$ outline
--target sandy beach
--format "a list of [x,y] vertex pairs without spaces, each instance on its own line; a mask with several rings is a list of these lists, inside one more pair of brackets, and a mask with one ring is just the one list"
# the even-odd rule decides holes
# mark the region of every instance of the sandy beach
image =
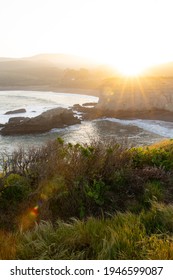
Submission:
[[49,91],[63,93],[81,94],[87,95],[98,96],[99,96],[99,90],[95,89],[91,89],[73,88],[62,88],[54,86],[48,85],[25,85],[11,86],[1,86],[0,84],[0,91],[11,91],[15,90],[34,91]]

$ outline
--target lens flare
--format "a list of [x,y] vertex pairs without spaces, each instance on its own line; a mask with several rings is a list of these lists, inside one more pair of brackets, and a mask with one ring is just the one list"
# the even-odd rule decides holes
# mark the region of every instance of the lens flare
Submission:
[[39,206],[37,205],[27,211],[26,212],[26,213],[21,216],[20,221],[20,231],[24,231],[27,230],[33,226],[38,219],[39,213]]

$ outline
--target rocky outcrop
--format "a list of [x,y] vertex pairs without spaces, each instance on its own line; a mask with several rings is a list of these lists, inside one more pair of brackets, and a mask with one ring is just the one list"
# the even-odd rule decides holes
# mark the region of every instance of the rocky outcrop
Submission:
[[11,111],[6,112],[4,115],[16,114],[21,113],[25,113],[26,111],[26,109],[22,108],[20,109],[19,109]]
[[74,106],[73,104],[72,110],[76,111],[81,114],[82,119],[84,120],[88,119],[88,116],[92,116],[95,111],[95,107],[93,105],[92,107],[90,106],[86,107],[88,106],[84,107],[86,106],[82,106],[79,104],[75,104]]
[[13,117],[9,119],[8,123],[13,123],[14,124],[21,123],[21,122],[29,120],[31,118],[25,117]]
[[86,102],[88,103],[83,103],[82,106],[91,107],[93,107],[98,104],[95,102]]
[[83,120],[91,120],[99,118],[108,118],[127,119],[137,119],[154,120],[158,120],[170,122],[173,122],[173,112],[172,112],[165,110],[158,109],[146,110],[140,110],[142,111],[136,110],[120,110],[116,111],[107,109],[96,109],[96,108],[88,112],[84,115],[83,116]]
[[11,120],[4,126],[0,132],[1,135],[21,135],[30,134],[43,133],[48,131],[52,129],[53,128],[61,128],[66,126],[80,123],[79,119],[73,116],[73,113],[71,109],[59,108],[55,108],[57,109],[52,109],[47,111],[36,117],[32,118],[23,118],[22,120],[17,118],[14,118]]
[[141,112],[139,111],[158,110],[163,110],[173,112],[173,78],[150,78],[144,77],[146,78],[121,79],[115,78],[112,82],[108,81],[102,88],[102,93],[99,100],[98,104],[95,108],[107,110],[112,110],[113,112],[124,111],[136,111]]

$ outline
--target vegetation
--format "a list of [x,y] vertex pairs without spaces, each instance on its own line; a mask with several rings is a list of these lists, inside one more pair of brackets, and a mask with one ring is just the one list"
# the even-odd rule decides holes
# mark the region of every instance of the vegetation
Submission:
[[128,148],[117,143],[92,143],[91,145],[65,144],[63,140],[59,138],[55,141],[51,142],[39,149],[32,149],[25,151],[21,149],[8,156],[3,155],[2,166],[2,173],[0,177],[0,259],[6,259],[173,259],[173,140],[167,141],[148,147]]

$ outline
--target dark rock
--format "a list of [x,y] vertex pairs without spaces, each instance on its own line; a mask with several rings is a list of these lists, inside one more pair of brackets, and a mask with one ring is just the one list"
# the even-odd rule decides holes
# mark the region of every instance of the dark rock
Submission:
[[80,113],[89,113],[93,110],[93,106],[92,108],[88,107],[84,107],[78,104],[74,104],[76,105],[73,105],[72,109],[79,112]]
[[25,113],[26,111],[26,109],[22,108],[23,109],[19,109],[11,111],[7,111],[4,115],[16,114],[21,113]]
[[16,123],[14,124],[21,123],[22,122],[31,119],[28,117],[13,117],[9,119],[8,123]]
[[83,107],[79,104],[75,104],[71,107],[76,110],[77,110],[82,108]]
[[6,126],[4,124],[0,124],[0,128]]
[[97,105],[99,103],[93,102],[90,102],[82,104],[82,106],[92,106],[93,107]]
[[60,128],[64,127],[68,125],[79,124],[80,122],[81,121],[77,118],[73,116],[73,112],[71,109],[59,108],[55,108],[57,109],[52,109],[47,111],[36,117],[32,118],[25,118],[21,123],[20,121],[7,123],[2,129],[0,132],[1,135],[21,135],[30,134],[43,133],[49,131],[53,128]]
[[159,110],[154,108],[151,110],[126,110],[121,110],[115,111],[106,109],[94,108],[90,109],[90,111],[86,112],[87,113],[83,115],[83,119],[86,120],[91,120],[99,118],[106,118],[104,117],[123,119],[130,119],[128,120],[135,119],[141,119],[156,120],[160,120],[164,121],[173,122],[173,112],[168,111],[164,110]]

